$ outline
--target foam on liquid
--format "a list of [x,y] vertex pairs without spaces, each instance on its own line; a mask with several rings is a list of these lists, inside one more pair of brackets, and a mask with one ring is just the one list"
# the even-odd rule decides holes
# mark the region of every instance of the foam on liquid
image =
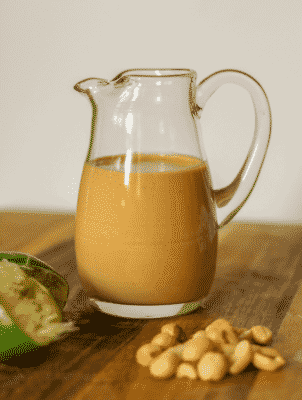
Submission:
[[[179,154],[171,155],[160,155],[150,154],[149,157],[154,158],[154,161],[150,161],[147,154],[141,155],[138,153],[134,153],[131,158],[124,155],[112,156],[106,157],[88,162],[96,167],[111,171],[126,172],[130,169],[130,173],[147,173],[170,172],[177,172],[193,168],[204,162],[194,157],[178,155]],[[178,157],[186,157],[186,162],[184,163],[183,159]]]

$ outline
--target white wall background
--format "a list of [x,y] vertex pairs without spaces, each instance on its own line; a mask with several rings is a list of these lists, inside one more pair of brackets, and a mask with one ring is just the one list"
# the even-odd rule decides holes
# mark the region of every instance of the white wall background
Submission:
[[[92,76],[110,79],[123,70],[130,68],[157,67],[192,68],[198,72],[198,82],[215,71],[228,68],[242,70],[255,77],[264,88],[270,101],[273,123],[271,141],[259,180],[250,198],[235,219],[239,220],[302,221],[301,97],[302,93],[302,3],[298,0],[177,0],[154,0],[150,2],[138,0],[117,1],[99,0],[0,0],[0,209],[39,209],[75,211],[82,168],[88,148],[91,120],[91,106],[87,99],[73,90],[74,83]],[[215,189],[227,185],[237,174],[246,156],[252,138],[254,126],[254,112],[249,95],[240,87],[225,84],[208,102],[202,116],[203,135]]]

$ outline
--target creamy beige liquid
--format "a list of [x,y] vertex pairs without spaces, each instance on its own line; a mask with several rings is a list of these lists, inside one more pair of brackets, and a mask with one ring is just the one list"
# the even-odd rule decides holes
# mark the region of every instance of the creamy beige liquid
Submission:
[[207,295],[214,279],[217,249],[217,231],[213,206],[208,181],[207,164],[196,158],[183,155],[173,155],[139,154],[132,154],[130,174],[127,168],[127,160],[124,155],[100,158],[84,164],[77,209],[75,242],[78,270],[83,286],[87,291],[88,296],[105,301],[123,304],[144,305],[174,304],[198,300]]

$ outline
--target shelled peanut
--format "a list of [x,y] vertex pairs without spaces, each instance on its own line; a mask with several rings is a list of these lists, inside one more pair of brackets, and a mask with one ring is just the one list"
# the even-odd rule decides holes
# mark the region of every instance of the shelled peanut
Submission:
[[184,377],[194,380],[199,378],[202,380],[219,381],[228,373],[235,375],[245,370],[251,362],[259,370],[274,371],[286,364],[285,360],[275,348],[265,346],[272,341],[272,333],[269,328],[262,326],[255,326],[249,329],[233,327],[227,320],[217,319],[204,330],[200,330],[194,333],[190,339],[183,343],[179,343],[180,328],[177,324],[171,323],[163,326],[160,333],[156,335],[150,343],[145,344],[139,348],[136,354],[136,359],[139,364],[149,368],[151,375],[157,378],[169,378],[175,375],[178,379]]

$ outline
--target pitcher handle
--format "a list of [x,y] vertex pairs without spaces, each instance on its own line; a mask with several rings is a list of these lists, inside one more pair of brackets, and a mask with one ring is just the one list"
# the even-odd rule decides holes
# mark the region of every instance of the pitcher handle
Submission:
[[251,97],[254,106],[255,114],[255,129],[253,139],[246,159],[238,174],[232,183],[226,187],[217,190],[213,190],[214,197],[217,205],[220,208],[224,207],[225,211],[224,216],[219,224],[218,229],[227,224],[238,212],[242,207],[251,193],[257,181],[267,150],[271,133],[271,115],[270,106],[265,92],[261,86],[254,78],[243,72],[234,70],[221,70],[209,76],[199,83],[196,90],[196,102],[198,107],[203,109],[207,101],[214,93],[218,89],[224,84],[228,83],[232,83],[240,85],[248,91]]

